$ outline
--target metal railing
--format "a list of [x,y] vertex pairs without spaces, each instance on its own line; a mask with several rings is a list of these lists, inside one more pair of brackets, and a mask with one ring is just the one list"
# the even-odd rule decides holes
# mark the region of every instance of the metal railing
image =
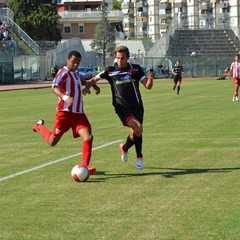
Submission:
[[11,9],[7,8],[2,8],[0,12],[0,18],[7,21],[7,22],[10,26],[13,31],[24,41],[27,45],[28,46],[38,55],[39,55],[40,51],[38,44],[23,31],[14,21],[14,14]]

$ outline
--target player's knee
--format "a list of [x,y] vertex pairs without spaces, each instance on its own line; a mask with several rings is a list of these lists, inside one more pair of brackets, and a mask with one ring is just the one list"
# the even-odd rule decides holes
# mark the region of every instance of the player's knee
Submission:
[[54,147],[57,143],[57,142],[48,141],[49,146]]
[[56,146],[59,141],[61,137],[50,137],[47,142],[49,146],[53,146],[52,147]]
[[88,135],[87,135],[83,137],[83,141],[93,141],[93,136],[94,135],[90,134]]
[[134,135],[137,135],[135,136],[140,137],[141,136],[143,131],[142,128],[143,127],[136,127],[138,128],[134,129]]

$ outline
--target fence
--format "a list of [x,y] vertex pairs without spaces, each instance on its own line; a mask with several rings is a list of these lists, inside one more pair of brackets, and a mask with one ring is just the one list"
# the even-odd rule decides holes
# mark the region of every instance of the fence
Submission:
[[184,76],[189,77],[200,77],[198,78],[207,77],[211,77],[209,76],[216,77],[223,76],[225,68],[230,66],[231,64],[234,60],[234,56],[232,57],[223,57],[197,56],[198,55],[191,57],[183,57],[179,59],[175,58],[167,59],[169,58],[158,58],[154,57],[150,58],[144,58],[144,66],[148,69],[153,68],[154,70],[155,76],[159,76],[158,66],[161,65],[163,66],[163,69],[167,69],[167,68],[171,70],[177,60],[180,60],[182,65],[183,65],[185,71]]

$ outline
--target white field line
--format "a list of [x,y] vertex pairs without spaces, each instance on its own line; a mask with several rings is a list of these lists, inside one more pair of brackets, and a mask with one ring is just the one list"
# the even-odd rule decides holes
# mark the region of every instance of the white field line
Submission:
[[[45,167],[48,166],[61,162],[66,160],[83,154],[82,153],[81,151],[80,153],[74,154],[67,157],[66,157],[51,161],[52,162],[45,163],[41,165],[34,167],[30,169],[27,169],[17,173],[1,178],[0,177],[0,182],[6,180],[16,177],[20,175],[21,175],[37,170]],[[101,149],[108,146],[119,142],[123,140],[117,140],[98,146],[93,148],[92,151],[96,150]]]

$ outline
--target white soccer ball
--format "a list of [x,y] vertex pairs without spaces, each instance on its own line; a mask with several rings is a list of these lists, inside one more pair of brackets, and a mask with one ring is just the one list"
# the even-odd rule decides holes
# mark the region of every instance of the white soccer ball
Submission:
[[190,56],[196,56],[196,52],[192,52]]
[[72,178],[77,182],[83,182],[87,181],[87,180],[89,177],[89,172],[88,168],[84,166],[77,165],[73,167],[71,173]]

